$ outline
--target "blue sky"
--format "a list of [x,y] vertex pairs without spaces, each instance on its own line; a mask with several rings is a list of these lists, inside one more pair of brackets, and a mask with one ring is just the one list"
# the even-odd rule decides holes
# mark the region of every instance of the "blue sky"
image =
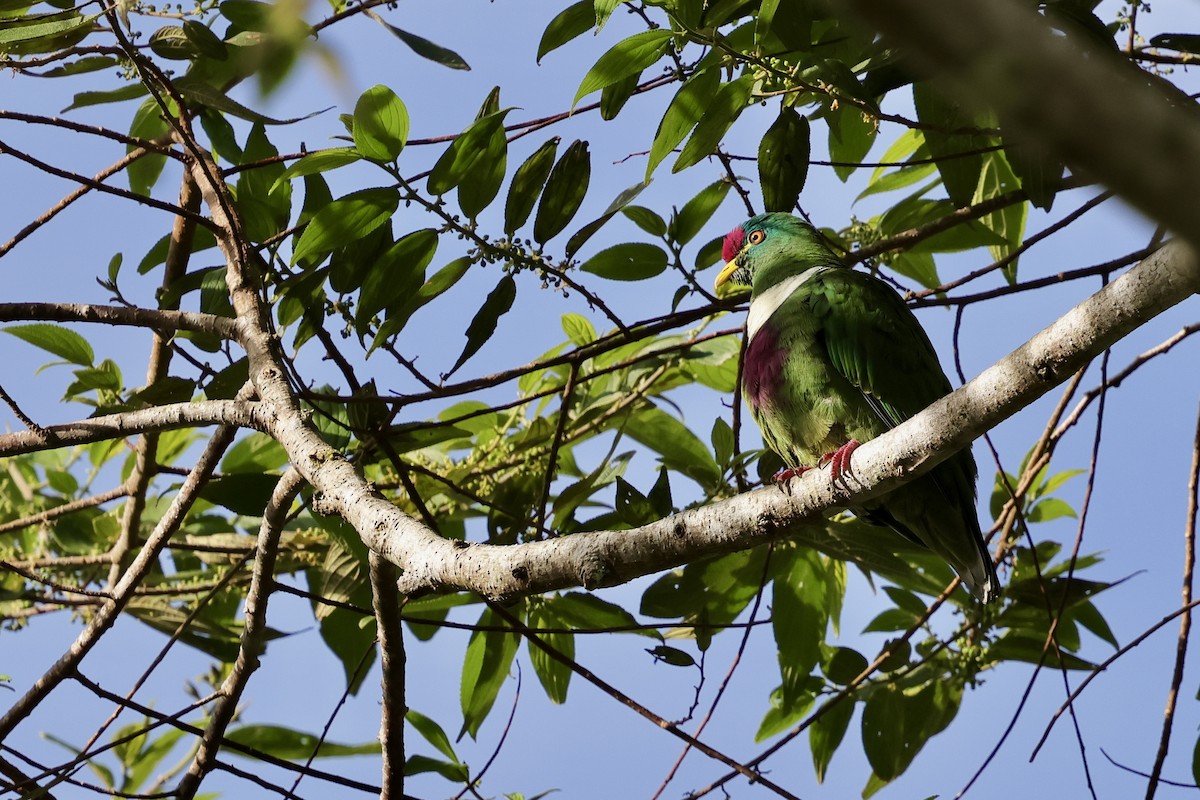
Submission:
[[[495,83],[517,120],[567,109],[588,65],[638,23],[619,11],[600,37],[585,36],[535,65],[536,39],[557,9],[535,2],[481,2],[403,3],[388,21],[457,50],[473,65],[471,73],[440,69],[413,56],[380,27],[363,20],[321,37],[343,68],[340,77],[312,58],[265,110],[290,116],[335,104],[336,111],[270,133],[281,151],[321,147],[343,130],[333,114],[350,111],[359,92],[378,82],[391,86],[408,105],[414,138],[461,131]],[[1109,396],[1096,487],[1082,552],[1104,551],[1106,561],[1090,576],[1112,580],[1134,576],[1098,601],[1121,643],[1178,606],[1187,473],[1200,387],[1196,343],[1189,339],[1171,355],[1147,366]],[[652,795],[679,751],[680,743],[576,679],[565,707],[548,703],[521,652],[522,684],[512,729],[482,792],[562,790],[561,797]],[[158,278],[134,283],[131,267],[170,224],[162,213],[90,197],[5,257],[6,298],[107,302],[107,293],[93,282],[114,252],[123,251],[131,296],[148,303]],[[1177,629],[1173,622],[1099,678],[1077,706],[1099,797],[1124,797],[1143,790],[1144,781],[1110,766],[1100,751],[1144,771],[1153,761]],[[334,710],[343,685],[341,667],[318,640],[306,602],[278,594],[272,598],[271,625],[295,635],[274,641],[246,696],[245,721],[276,722],[316,732]],[[965,784],[1009,724],[1032,668],[1009,664],[965,698],[959,717],[880,798],[951,797]],[[969,796],[1086,796],[1078,748],[1068,720],[1062,720],[1036,763],[1027,764],[1029,751],[1064,694],[1061,675],[1045,671],[1005,747]],[[635,97],[614,123],[582,113],[552,133],[590,139],[594,178],[580,222],[596,216],[620,190],[640,180],[644,169],[643,152],[668,96]],[[972,306],[966,312],[960,349],[969,379],[1100,286],[1092,279]],[[693,698],[696,673],[652,662],[640,637],[579,637],[578,660],[669,719],[684,716]],[[1144,245],[1152,226],[1114,201],[1021,258],[1022,278],[1097,264]],[[568,311],[584,314],[600,329],[606,322],[581,301],[540,290],[530,280],[495,337],[462,371],[461,378],[529,360],[563,338],[558,317]],[[765,631],[753,637],[704,740],[740,758],[760,752],[752,739],[778,678],[773,644]],[[410,705],[456,730],[463,633],[446,630],[429,643],[409,643]],[[804,797],[856,797],[869,773],[852,725],[851,736],[834,759],[825,786],[816,787],[804,736],[768,762],[770,777]],[[84,416],[85,409],[56,405],[69,376],[62,370],[35,378],[43,354],[13,340],[0,343],[8,367],[2,384],[44,424]],[[54,616],[18,633],[0,632],[0,668],[21,689],[63,651],[79,628],[64,616]],[[449,367],[461,347],[464,322],[499,277],[485,272],[455,288],[463,316],[431,311],[417,318],[422,363]],[[165,639],[128,619],[84,663],[86,673],[121,692]],[[0,241],[70,190],[0,158]],[[801,202],[817,224],[833,227],[879,212],[892,197],[853,203],[869,172],[843,186],[828,169],[814,168]],[[0,138],[91,175],[119,155],[120,150],[5,121]],[[61,751],[34,741],[39,729],[74,736],[84,715],[100,721],[109,710],[74,687],[51,700],[19,730],[14,746],[54,759]],[[182,681],[206,670],[206,660],[177,647],[137,698],[169,711],[181,704]],[[1056,392],[991,432],[1005,467],[1013,472],[1058,398]],[[703,163],[676,177],[662,169],[638,202],[665,213],[720,176],[720,165]],[[667,312],[673,287],[667,280],[621,288],[594,279],[587,285],[615,299],[626,320]],[[1189,781],[1192,743],[1200,721],[1191,672],[1185,678],[1166,778]],[[373,738],[378,725],[377,675],[334,721],[330,739],[355,743]],[[1195,299],[1145,326],[1114,349],[1111,371],[1196,319]],[[885,637],[856,635],[883,605],[865,581],[855,577],[848,592],[842,628],[846,640],[873,654]],[[119,361],[131,385],[142,375],[148,338],[128,331],[88,330],[99,354]],[[55,115],[70,102],[56,81],[13,80],[0,105]],[[476,769],[491,755],[516,691],[516,679],[507,684],[476,745],[464,741],[459,754]],[[677,399],[702,439],[731,398],[696,390]],[[1095,409],[1059,449],[1054,470],[1088,466]],[[775,109],[746,114],[725,141],[733,152],[752,154]],[[725,770],[693,753],[664,798],[702,786]],[[730,665],[737,636],[725,635],[707,653],[705,704]],[[1143,21],[1145,31],[1195,29],[1195,14],[1160,3]],[[919,313],[950,370],[952,312],[926,308]],[[695,244],[733,228],[746,214],[731,194]],[[133,104],[70,112],[70,118],[124,127]],[[938,260],[943,278],[988,264],[986,252]],[[591,246],[645,238],[632,224],[618,217]],[[1073,541],[1076,521],[1065,519],[1034,527],[1038,537]],[[404,391],[406,376],[373,358],[379,386]],[[635,607],[646,580],[603,592],[603,597]],[[444,796],[444,782],[415,778],[408,791],[422,798]],[[510,169],[551,134],[523,138],[510,149]],[[331,179],[335,196],[371,180],[361,172]],[[630,471],[635,486],[649,483],[655,463],[645,456]],[[1067,213],[1089,196],[1077,191],[1058,198],[1053,217]],[[219,774],[210,783],[229,797],[255,796]],[[373,783],[378,779],[373,761],[360,758],[348,772]],[[171,200],[178,177],[169,166],[157,193]],[[768,791],[735,781],[734,797],[767,797]],[[300,797],[337,796],[316,782],[303,782]],[[1079,477],[1061,494],[1078,508],[1084,487]],[[985,476],[993,472],[988,449],[978,442],[974,451]],[[441,148],[412,149],[413,164],[430,162]],[[899,131],[885,128],[871,157],[878,157]],[[1105,659],[1111,648],[1092,640],[1084,654]],[[401,209],[397,230],[408,223],[419,211]],[[434,267],[455,256],[446,242]],[[317,377],[325,367],[314,361],[303,366]],[[1094,366],[1084,387],[1099,380]]]

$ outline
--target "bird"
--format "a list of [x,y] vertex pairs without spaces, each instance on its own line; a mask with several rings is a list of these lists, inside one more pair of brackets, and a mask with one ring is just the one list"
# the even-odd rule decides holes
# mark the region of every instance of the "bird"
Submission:
[[[927,334],[901,297],[880,278],[845,266],[813,226],[789,213],[758,214],[731,231],[722,242],[724,264],[715,281],[716,290],[730,282],[751,287],[741,391],[766,445],[781,457],[786,467],[776,478],[782,482],[813,467],[830,464],[832,480],[841,481],[850,470],[850,455],[859,444],[883,434],[953,390]],[[977,465],[968,446],[922,475],[884,495],[850,510],[870,523],[886,526],[947,560],[974,598],[985,604],[997,599],[1001,584],[981,532],[976,509]]]

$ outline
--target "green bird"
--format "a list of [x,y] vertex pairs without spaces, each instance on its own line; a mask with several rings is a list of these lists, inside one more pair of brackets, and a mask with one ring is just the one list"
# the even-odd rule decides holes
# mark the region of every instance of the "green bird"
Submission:
[[[813,227],[789,214],[771,213],[754,217],[728,234],[722,243],[725,265],[715,280],[717,288],[730,281],[752,287],[742,385],[743,395],[766,443],[789,467],[779,477],[784,480],[816,465],[830,463],[833,481],[848,471],[850,454],[859,444],[883,434],[952,390],[927,334],[898,294],[878,278],[843,266]],[[981,533],[975,506],[977,468],[969,447],[915,479],[854,512],[873,524],[885,525],[938,554],[952,566],[975,597],[986,604],[998,596],[999,582]]]

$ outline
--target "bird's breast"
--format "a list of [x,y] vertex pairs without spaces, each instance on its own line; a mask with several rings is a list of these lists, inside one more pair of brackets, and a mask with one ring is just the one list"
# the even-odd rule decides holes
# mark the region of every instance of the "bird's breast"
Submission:
[[787,353],[780,347],[778,330],[768,324],[760,327],[751,339],[746,352],[743,368],[743,393],[747,401],[755,410],[773,404],[783,377],[784,366]]

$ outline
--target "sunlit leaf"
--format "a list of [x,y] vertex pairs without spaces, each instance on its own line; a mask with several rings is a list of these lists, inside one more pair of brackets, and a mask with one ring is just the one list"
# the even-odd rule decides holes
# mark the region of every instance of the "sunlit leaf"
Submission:
[[647,181],[658,166],[672,150],[679,145],[700,120],[716,92],[720,82],[720,71],[715,68],[695,72],[676,93],[659,124],[649,155],[646,173]]
[[588,94],[614,84],[632,75],[636,75],[657,61],[665,51],[672,35],[671,30],[663,28],[645,31],[626,38],[605,52],[585,76],[573,100],[572,107]]
[[539,42],[536,59],[539,64],[545,55],[592,29],[596,23],[596,17],[593,0],[579,0],[566,8],[553,18],[544,31]]
[[660,246],[646,243],[626,243],[616,245],[601,251],[587,260],[581,267],[583,271],[613,280],[631,281],[642,280],[659,275],[666,270],[669,256]]
[[399,203],[399,196],[396,190],[388,188],[372,188],[354,192],[329,204],[316,213],[302,234],[292,253],[291,263],[295,264],[305,257],[318,257],[330,252],[336,247],[348,241],[363,237],[388,220],[395,211]]
[[466,651],[462,674],[460,698],[464,721],[459,737],[466,733],[474,739],[481,725],[493,706],[500,689],[507,677],[510,666],[517,650],[518,638],[517,634],[487,629],[501,627],[504,621],[490,609],[485,609],[479,620],[479,630],[472,633]]
[[43,323],[4,326],[0,331],[10,334],[26,342],[49,352],[71,363],[90,367],[94,361],[94,353],[91,346],[84,337],[72,330],[56,325]]
[[361,94],[355,106],[353,134],[356,150],[367,158],[382,162],[390,162],[395,160],[407,142],[409,127],[408,111],[402,101],[388,86],[376,85]]

